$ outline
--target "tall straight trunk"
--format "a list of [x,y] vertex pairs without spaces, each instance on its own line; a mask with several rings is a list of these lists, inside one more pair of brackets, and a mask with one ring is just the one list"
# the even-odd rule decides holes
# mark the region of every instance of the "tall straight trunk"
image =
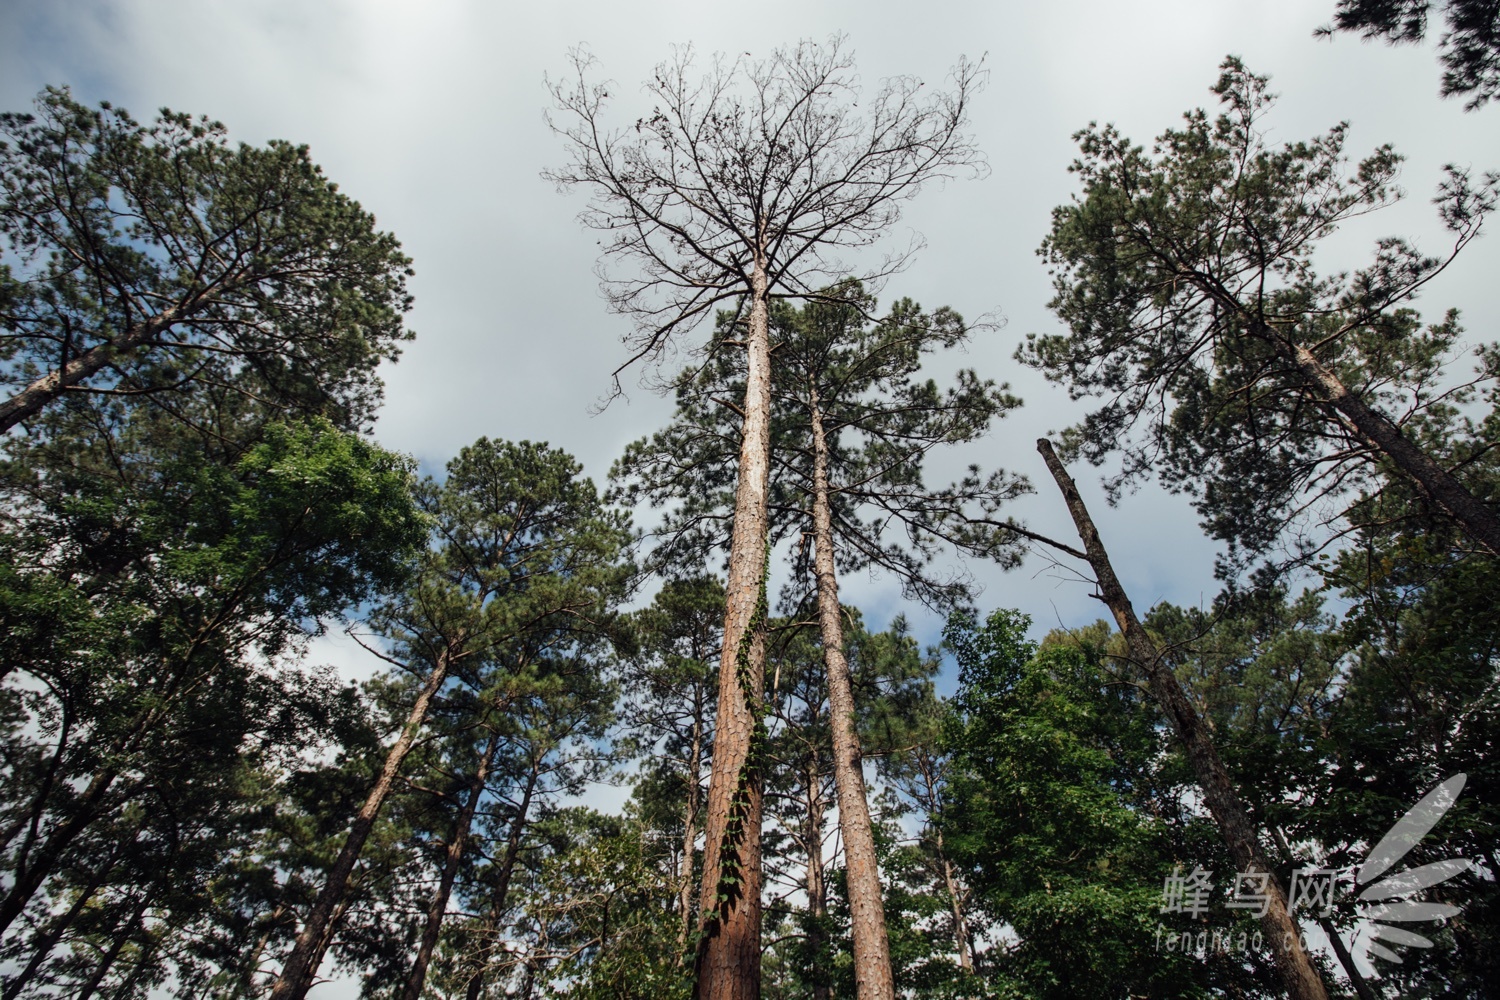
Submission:
[[1334,410],[1341,422],[1369,446],[1384,454],[1415,483],[1418,489],[1430,502],[1453,518],[1473,539],[1494,555],[1500,556],[1500,511],[1477,498],[1452,474],[1404,434],[1399,426],[1382,412],[1370,406],[1305,347],[1293,343],[1261,324],[1258,332],[1284,357],[1297,367],[1313,389]]
[[458,816],[444,854],[444,863],[438,886],[430,903],[419,947],[400,1000],[419,1000],[460,864],[478,803],[483,794],[500,740],[500,734],[496,729],[488,740]]
[[770,382],[768,282],[763,251],[758,249],[753,265],[749,326],[746,339],[747,369],[741,444],[729,562],[712,769],[706,807],[704,870],[699,909],[699,937],[695,962],[694,1000],[758,1000],[760,994],[761,944],[761,857],[763,724],[760,717],[764,683],[764,623],[770,433]]
[[478,1000],[482,991],[496,937],[506,910],[509,889],[525,832],[529,810],[539,780],[540,762],[534,761],[522,798],[508,832],[506,847],[494,889],[490,911],[492,924],[489,937],[480,949],[475,961],[475,968],[468,981],[465,992],[466,1000]]
[[678,937],[678,963],[684,963],[688,936],[691,931],[694,857],[702,756],[702,714],[699,708],[700,702],[695,696],[695,711],[687,765],[682,856],[679,873],[678,905],[681,921]]
[[1096,528],[1074,483],[1057,457],[1049,441],[1040,438],[1037,447],[1062,492],[1084,546],[1104,603],[1108,606],[1124,636],[1131,655],[1145,673],[1152,692],[1184,748],[1210,812],[1240,873],[1267,873],[1269,906],[1262,920],[1278,971],[1292,1000],[1327,1000],[1327,990],[1306,949],[1302,947],[1300,930],[1290,912],[1283,887],[1261,851],[1249,813],[1231,781],[1202,718],[1196,712],[1169,665],[1162,662],[1159,650],[1140,622],[1112,566]]
[[855,724],[855,708],[849,669],[843,649],[843,633],[834,555],[827,444],[817,389],[810,379],[808,403],[813,447],[813,517],[818,618],[829,692],[835,787],[844,845],[857,1000],[895,1000],[894,987],[875,846],[862,765],[862,752]]
[[347,895],[350,876],[403,763],[425,721],[432,699],[445,680],[456,645],[451,642],[442,649],[416,700],[400,735],[388,753],[379,777],[355,817],[344,845],[332,868],[272,989],[271,1000],[301,1000],[310,988],[323,952],[335,929],[334,915]]
[[[809,754],[805,771],[807,816],[803,833],[806,855],[805,889],[811,925],[809,929],[810,952],[815,963],[821,963],[823,946],[826,940],[824,922],[827,904],[826,880],[823,859],[823,824],[825,811],[822,784],[822,770],[815,745]],[[813,980],[813,1000],[829,1000],[831,993],[827,980],[827,970],[815,966]]]

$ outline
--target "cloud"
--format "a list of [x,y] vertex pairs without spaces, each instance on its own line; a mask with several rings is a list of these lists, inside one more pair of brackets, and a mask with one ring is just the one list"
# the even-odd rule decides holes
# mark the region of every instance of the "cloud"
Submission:
[[[564,155],[543,121],[544,74],[563,72],[567,47],[586,40],[617,89],[621,122],[642,111],[637,83],[675,42],[692,41],[700,51],[762,52],[795,39],[848,30],[865,80],[913,72],[937,86],[958,54],[987,55],[992,81],[976,105],[974,126],[995,170],[989,179],[930,189],[910,205],[895,240],[920,231],[929,247],[886,291],[975,316],[1000,310],[1010,322],[974,345],[962,362],[1015,387],[1027,405],[961,458],[1027,472],[1040,490],[1016,509],[1040,529],[1071,538],[1071,528],[1031,444],[1037,436],[1076,421],[1082,409],[1009,358],[1025,332],[1054,330],[1047,273],[1034,254],[1054,206],[1071,196],[1072,133],[1092,120],[1111,120],[1141,143],[1176,123],[1184,109],[1205,104],[1223,54],[1237,52],[1284,97],[1270,125],[1273,140],[1307,137],[1348,118],[1356,152],[1389,140],[1406,154],[1410,203],[1366,221],[1330,249],[1330,265],[1353,266],[1381,234],[1415,234],[1435,248],[1440,234],[1428,199],[1445,161],[1500,167],[1500,137],[1491,119],[1436,98],[1437,67],[1431,50],[1313,39],[1311,31],[1330,11],[1291,0],[1011,3],[941,3],[924,6],[918,31],[908,2],[765,2],[751,19],[735,8],[680,2],[633,5],[584,0],[567,4],[292,2],[191,3],[143,0],[62,4],[22,0],[0,9],[0,107],[20,110],[45,83],[69,83],[86,100],[110,99],[143,117],[163,105],[221,119],[237,139],[305,141],[325,171],[402,239],[416,266],[415,341],[387,375],[388,401],[376,436],[435,469],[480,435],[550,441],[575,453],[598,482],[625,443],[661,425],[671,406],[641,389],[597,417],[589,414],[623,355],[624,319],[608,314],[594,280],[595,237],[573,222],[579,201],[558,195],[537,175]],[[1149,489],[1095,515],[1138,607],[1162,598],[1194,603],[1212,594],[1212,554],[1184,501]],[[1085,587],[1037,577],[1035,564],[1008,576],[980,566],[985,606],[1020,606],[1042,623],[1088,621],[1099,614]],[[1431,311],[1458,304],[1477,335],[1496,330],[1500,309],[1485,289],[1500,264],[1500,243],[1480,240],[1425,297]],[[882,581],[849,581],[850,598],[895,610],[894,587]]]

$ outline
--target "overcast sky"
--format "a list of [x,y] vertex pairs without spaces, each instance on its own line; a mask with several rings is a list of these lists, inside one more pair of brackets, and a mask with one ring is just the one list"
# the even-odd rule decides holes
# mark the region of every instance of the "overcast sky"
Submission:
[[[975,104],[973,127],[993,169],[988,178],[927,189],[910,205],[893,241],[920,232],[929,246],[886,291],[973,315],[1000,313],[1007,325],[980,338],[960,362],[1013,385],[1027,404],[960,460],[1024,471],[1040,490],[1015,508],[1033,526],[1071,539],[1071,526],[1031,442],[1078,419],[1082,409],[1010,359],[1025,333],[1055,331],[1047,274],[1035,253],[1053,207],[1071,195],[1072,133],[1093,121],[1110,121],[1141,142],[1178,123],[1183,110],[1206,104],[1222,57],[1237,53],[1282,96],[1268,123],[1273,140],[1305,138],[1347,119],[1353,155],[1388,141],[1408,157],[1401,180],[1412,197],[1341,235],[1328,266],[1358,266],[1378,235],[1409,234],[1438,250],[1442,242],[1429,201],[1445,162],[1500,168],[1500,106],[1469,114],[1437,96],[1438,69],[1431,49],[1313,38],[1332,10],[1331,0],[1179,0],[1175,2],[834,2],[763,0],[752,7],[682,2],[514,4],[428,0],[421,2],[7,0],[0,8],[0,107],[19,111],[46,84],[69,84],[82,100],[111,100],[146,118],[162,105],[220,119],[236,140],[305,142],[328,175],[396,233],[415,262],[414,341],[387,374],[388,400],[376,433],[383,444],[415,455],[433,472],[478,436],[547,440],[574,453],[599,482],[625,443],[662,425],[670,406],[644,390],[590,415],[623,351],[627,320],[608,313],[593,276],[595,237],[575,222],[579,199],[558,194],[538,174],[564,157],[543,119],[546,74],[564,72],[567,48],[586,42],[615,87],[617,121],[633,121],[645,108],[638,84],[675,42],[692,42],[699,51],[762,54],[788,42],[846,31],[865,81],[909,73],[939,86],[958,55],[986,56],[991,82]],[[1099,515],[1100,526],[1138,606],[1212,599],[1212,552],[1183,501],[1148,490]],[[975,567],[986,587],[981,606],[1015,605],[1045,624],[1088,621],[1102,610],[1081,585],[1038,575],[1040,563],[1009,575]],[[1493,338],[1500,239],[1480,239],[1425,295],[1429,312],[1459,305],[1475,337]],[[848,595],[881,624],[899,607],[894,589],[882,581],[850,581]],[[1098,498],[1096,475],[1078,469],[1088,498]]]
[[[1025,333],[1054,331],[1048,278],[1034,251],[1046,231],[1050,209],[1071,195],[1072,133],[1097,119],[1143,143],[1203,104],[1225,54],[1238,54],[1282,96],[1268,124],[1274,141],[1306,138],[1348,119],[1353,156],[1389,141],[1408,158],[1401,177],[1410,200],[1341,234],[1324,261],[1328,267],[1357,267],[1380,235],[1408,235],[1436,252],[1443,241],[1429,202],[1444,163],[1500,168],[1500,106],[1469,114],[1437,96],[1438,70],[1430,45],[1395,49],[1350,38],[1316,40],[1312,30],[1329,19],[1334,0],[1055,0],[1051,2],[762,0],[755,4],[584,2],[541,4],[284,0],[5,0],[0,5],[0,109],[22,111],[45,84],[67,84],[85,101],[109,100],[146,119],[161,105],[222,120],[236,140],[305,142],[328,175],[396,233],[415,262],[415,340],[386,376],[389,396],[376,437],[434,470],[479,436],[549,441],[574,453],[598,482],[626,443],[661,426],[671,408],[644,390],[592,417],[589,412],[620,360],[628,321],[608,313],[593,276],[596,237],[574,222],[580,201],[559,195],[538,174],[564,156],[544,122],[544,74],[564,72],[568,47],[586,42],[615,86],[617,121],[633,121],[645,110],[638,84],[675,42],[691,42],[702,52],[767,54],[779,45],[846,31],[865,81],[909,73],[938,86],[958,56],[987,57],[991,82],[974,107],[973,129],[993,168],[989,178],[926,190],[910,205],[893,241],[921,232],[928,248],[887,290],[972,315],[1000,313],[1008,323],[977,341],[962,362],[1013,386],[1027,404],[960,460],[1025,471],[1040,489],[1015,510],[1037,529],[1071,540],[1072,528],[1031,442],[1076,420],[1083,410],[1010,359]],[[1212,599],[1212,553],[1185,502],[1149,489],[1106,511],[1092,471],[1075,469],[1136,606]],[[1035,563],[1007,576],[981,566],[982,607],[1017,606],[1047,625],[1086,623],[1103,611],[1081,583],[1056,580]],[[1480,239],[1426,294],[1422,306],[1432,315],[1457,305],[1475,339],[1495,339],[1500,238]],[[894,587],[876,580],[851,581],[845,592],[879,626],[900,606]],[[920,634],[934,636],[935,621],[919,619]]]

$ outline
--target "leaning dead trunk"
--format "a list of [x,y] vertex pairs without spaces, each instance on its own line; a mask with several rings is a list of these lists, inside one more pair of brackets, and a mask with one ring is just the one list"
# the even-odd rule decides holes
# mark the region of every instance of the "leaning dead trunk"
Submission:
[[713,758],[707,801],[703,882],[699,906],[699,937],[695,961],[694,1000],[758,1000],[760,993],[761,935],[761,856],[764,646],[770,401],[768,282],[763,254],[755,259],[747,339],[747,373],[742,436],[728,574]]
[[1037,447],[1062,492],[1099,585],[1100,596],[1113,615],[1124,636],[1132,658],[1145,673],[1151,691],[1184,748],[1210,812],[1240,872],[1268,874],[1269,907],[1262,920],[1280,976],[1293,1000],[1327,1000],[1326,988],[1306,949],[1302,947],[1300,930],[1290,912],[1283,887],[1261,851],[1248,811],[1237,793],[1205,725],[1133,610],[1078,490],[1046,439],[1039,439]]
[[894,1000],[894,988],[874,838],[863,774],[861,746],[854,722],[855,709],[848,663],[843,651],[843,634],[834,555],[827,447],[817,389],[809,382],[809,405],[813,450],[813,516],[818,618],[828,684],[836,796],[844,844],[857,1000]]
[[351,874],[400,769],[426,719],[430,703],[447,676],[453,649],[451,644],[440,651],[435,665],[414,703],[402,732],[388,753],[380,775],[354,819],[347,838],[272,990],[272,1000],[302,1000],[310,987],[326,941],[331,940],[335,913],[347,894]]
[[494,756],[500,741],[499,730],[493,732],[486,744],[474,776],[469,785],[468,794],[455,821],[450,841],[444,853],[444,863],[438,886],[430,903],[419,947],[400,1000],[420,1000],[428,968],[435,949],[451,893],[467,842],[470,829],[480,799],[484,792]]

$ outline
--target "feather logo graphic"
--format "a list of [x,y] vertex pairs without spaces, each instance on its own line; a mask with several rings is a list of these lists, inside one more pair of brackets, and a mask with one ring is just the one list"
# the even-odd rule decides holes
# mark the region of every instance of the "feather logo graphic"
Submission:
[[1400,819],[1371,851],[1355,876],[1355,886],[1367,886],[1358,896],[1359,901],[1377,904],[1361,908],[1361,916],[1370,921],[1372,939],[1367,945],[1370,955],[1396,963],[1402,963],[1401,955],[1378,941],[1410,947],[1429,948],[1434,944],[1429,938],[1397,925],[1449,918],[1460,912],[1459,906],[1413,900],[1408,898],[1426,889],[1447,882],[1474,866],[1473,861],[1461,858],[1453,858],[1397,872],[1384,878],[1379,878],[1404,858],[1453,806],[1466,782],[1466,774],[1460,773],[1450,777],[1432,789]]

